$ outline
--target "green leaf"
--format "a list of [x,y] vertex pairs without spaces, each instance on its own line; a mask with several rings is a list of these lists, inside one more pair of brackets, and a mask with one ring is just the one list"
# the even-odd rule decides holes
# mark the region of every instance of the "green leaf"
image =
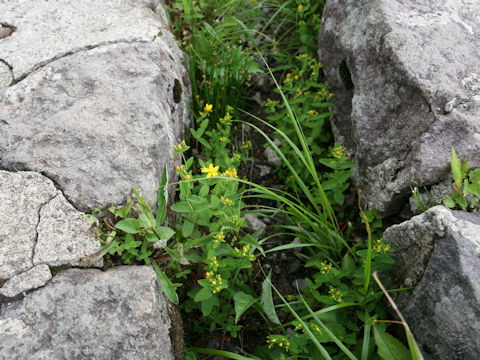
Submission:
[[141,223],[138,219],[128,218],[123,220],[122,220],[115,224],[115,228],[116,228],[125,232],[126,233],[130,234],[134,234],[138,233],[141,227]]
[[464,195],[466,196],[471,193],[480,198],[480,184],[476,183],[474,183],[472,184],[467,182],[467,180],[465,180],[464,187]]
[[179,202],[174,204],[169,208],[173,211],[181,213],[189,213],[193,211],[192,206],[186,201],[181,201]]
[[471,170],[469,174],[469,178],[471,183],[474,184],[480,184],[480,168],[476,168],[478,169]]
[[215,296],[211,296],[210,298],[201,302],[201,306],[202,314],[205,316],[209,316],[212,311],[214,306],[216,305],[218,306],[219,305],[219,301],[217,297]]
[[166,216],[166,210],[168,198],[168,175],[166,167],[165,167],[162,172],[161,180],[157,192],[157,202],[156,221],[156,225],[158,226],[163,224],[165,220]]
[[160,240],[169,240],[175,233],[176,232],[172,229],[168,227],[162,226],[158,226],[155,230],[158,235],[160,236]]
[[443,203],[446,207],[450,208],[454,208],[455,206],[455,204],[452,198],[449,196],[448,198],[443,201]]
[[209,288],[202,288],[195,296],[194,300],[195,302],[199,302],[207,300],[211,297],[213,296]]
[[194,229],[194,224],[191,222],[187,220],[185,220],[182,227],[182,233],[184,237],[189,237],[192,233]]
[[376,325],[374,328],[374,336],[375,342],[378,347],[378,353],[382,359],[387,360],[393,360],[391,359],[400,360],[411,360],[409,352],[405,346],[401,342],[391,335],[379,329]]
[[206,197],[209,194],[210,188],[208,184],[203,184],[198,194],[198,195],[202,197]]
[[240,291],[236,293],[233,297],[235,305],[235,324],[236,324],[241,316],[249,307],[255,303],[256,299],[250,295],[245,293],[241,291]]
[[451,169],[454,180],[460,190],[461,186],[462,187],[463,180],[462,173],[462,167],[456,155],[454,147],[452,147],[451,154]]
[[355,262],[353,258],[350,254],[346,253],[342,259],[342,270],[345,270],[348,274],[352,274],[355,270],[356,266],[355,267]]
[[178,283],[172,283],[168,277],[166,275],[155,262],[153,262],[157,275],[157,277],[159,280],[161,284],[162,289],[169,300],[174,303],[178,303],[178,296],[176,293],[176,288],[182,285]]
[[281,324],[279,319],[276,313],[273,301],[272,293],[271,280],[271,270],[270,272],[262,284],[262,291],[261,298],[260,302],[262,306],[265,313],[272,322],[276,324]]

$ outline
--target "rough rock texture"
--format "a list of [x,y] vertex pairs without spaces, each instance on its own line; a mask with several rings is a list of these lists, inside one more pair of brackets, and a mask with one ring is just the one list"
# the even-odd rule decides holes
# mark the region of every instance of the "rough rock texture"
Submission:
[[92,232],[90,222],[85,218],[84,214],[78,211],[64,199],[63,195],[58,195],[44,206],[40,212],[40,219],[37,228],[37,241],[33,258],[33,265],[45,263],[54,266],[68,264],[81,266],[89,262],[81,259],[97,252],[100,248],[99,242]]
[[397,262],[393,271],[397,279],[397,286],[402,287],[416,286],[413,291],[400,292],[396,302],[421,346],[426,359],[476,360],[480,351],[480,214],[449,210],[442,206],[437,206],[399,225],[394,225],[385,231],[383,240],[392,245]]
[[475,0],[447,0],[406,2],[402,0],[351,0],[335,1],[327,1],[323,17],[323,24],[319,39],[319,55],[326,71],[329,88],[335,95],[335,116],[332,121],[335,137],[359,165],[354,176],[354,184],[362,189],[362,199],[369,208],[377,208],[380,215],[389,215],[400,209],[408,197],[410,185],[417,186],[431,185],[440,181],[449,173],[450,153],[453,144],[460,158],[470,161],[470,167],[480,167],[480,2]]
[[33,267],[33,252],[36,242],[37,234],[36,230],[39,220],[40,209],[59,193],[51,181],[37,173],[29,172],[9,173],[0,169],[0,279],[8,279],[14,275],[27,270]]
[[167,359],[173,359],[169,335],[170,321],[167,315],[167,301],[158,285],[155,272],[151,267],[136,267],[131,266],[114,268],[107,271],[73,269],[64,271],[57,275],[44,287],[28,294],[22,301],[4,306],[0,311],[0,358],[5,359]]
[[169,31],[164,11],[157,1],[122,0],[102,1],[29,1],[0,3],[0,21],[16,26],[15,32],[1,41],[0,58],[12,67],[16,83],[0,91],[0,167],[9,170],[39,170],[58,184],[67,198],[78,209],[91,209],[97,206],[103,207],[123,202],[132,186],[138,188],[149,202],[155,202],[158,183],[163,167],[167,165],[172,179],[175,173],[174,158],[171,153],[173,144],[180,140],[189,114],[187,106],[189,93],[188,75],[183,64],[183,56]]
[[66,201],[60,191],[56,189],[52,181],[38,173],[30,172],[21,172],[13,173],[0,170],[0,280],[12,279],[3,286],[8,289],[0,288],[0,293],[6,291],[5,296],[14,292],[10,286],[21,289],[16,294],[27,290],[27,284],[32,284],[31,288],[35,288],[46,279],[44,268],[39,268],[29,273],[32,278],[26,279],[25,272],[40,264],[55,266],[66,264],[81,266],[103,265],[102,259],[92,265],[85,257],[99,251],[101,247],[99,242],[90,230],[90,222],[84,218],[85,214],[78,211]]
[[52,276],[48,265],[38,265],[29,270],[17,275],[11,279],[6,282],[0,289],[0,297],[10,298],[14,298],[18,295],[30,290],[38,288],[43,286],[50,280]]

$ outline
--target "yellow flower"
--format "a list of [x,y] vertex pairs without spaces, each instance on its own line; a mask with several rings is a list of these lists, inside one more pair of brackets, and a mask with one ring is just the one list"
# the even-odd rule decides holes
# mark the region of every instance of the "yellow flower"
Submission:
[[297,76],[296,74],[294,77],[294,80],[298,80],[299,78],[298,74]]
[[218,175],[219,166],[214,166],[214,165],[210,163],[208,166],[209,167],[204,167],[201,169],[202,173],[206,173],[208,175],[205,177],[213,177]]
[[213,109],[213,105],[211,104],[206,104],[204,109],[207,113],[212,111]]
[[299,11],[297,12],[303,12],[303,7],[301,4],[299,5],[297,10]]
[[301,54],[300,57],[302,58],[306,58],[308,56],[305,52],[304,54]]
[[223,142],[226,142],[228,139],[225,137],[220,137],[220,139],[219,140]]
[[224,172],[225,176],[232,177],[238,177],[237,174],[236,168],[229,168]]

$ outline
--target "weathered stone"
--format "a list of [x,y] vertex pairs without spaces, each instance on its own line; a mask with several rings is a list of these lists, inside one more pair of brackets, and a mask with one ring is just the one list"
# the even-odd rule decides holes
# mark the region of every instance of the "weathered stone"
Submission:
[[[99,251],[101,247],[100,243],[91,232],[89,221],[84,218],[84,214],[74,209],[72,205],[67,202],[60,191],[56,189],[52,181],[38,173],[30,172],[21,172],[13,173],[0,170],[0,280],[9,280],[0,289],[0,295],[7,297],[15,296],[25,291],[39,287],[49,279],[46,273],[48,265],[55,266],[66,264],[82,266],[103,266],[103,260],[98,260],[92,264],[86,257]],[[46,267],[35,266],[44,263]]]
[[[441,204],[452,192],[452,184],[453,182],[452,177],[449,176],[441,182],[432,186],[429,190],[423,188],[419,188],[419,195],[421,199],[423,206],[428,207]],[[410,209],[414,216],[422,212],[421,206],[415,198],[412,195],[409,199]]]
[[0,22],[15,26],[15,32],[3,40],[0,49],[0,58],[10,64],[13,68],[14,76],[16,80],[23,78],[33,70],[51,61],[78,51],[112,43],[151,42],[167,23],[162,21],[145,1],[135,0],[118,0],[102,1],[94,0],[72,1],[20,0],[18,1],[4,1],[0,3]]
[[[72,205],[68,203],[62,195],[58,195],[42,208],[40,212],[40,219],[37,229],[37,243],[35,249],[33,260],[33,265],[44,264],[48,264],[52,266],[57,266],[66,264],[84,266],[92,266],[87,257],[101,250],[101,244],[91,231],[91,225],[84,213],[77,211]],[[94,265],[102,266],[103,261],[101,260]]]
[[0,61],[0,90],[8,86],[12,83],[13,80],[13,76],[11,71],[9,67],[4,63]]
[[461,159],[470,161],[470,167],[480,167],[480,16],[480,2],[471,0],[460,1],[448,0],[407,2],[398,0],[345,0],[327,2],[323,16],[323,24],[319,39],[319,55],[326,71],[329,88],[334,93],[335,113],[332,123],[335,137],[358,165],[353,176],[354,184],[362,190],[362,198],[368,208],[377,208],[379,215],[389,215],[400,209],[408,199],[409,187],[431,185],[441,181],[449,172],[450,152],[453,145]]
[[6,282],[0,289],[0,300],[2,297],[9,298],[13,298],[20,294],[30,290],[38,288],[43,286],[50,280],[52,276],[48,265],[38,265],[27,271],[15,276],[11,279]]
[[182,139],[183,128],[189,121],[188,99],[190,95],[188,75],[184,65],[184,57],[169,29],[167,17],[161,1],[118,0],[106,1],[87,0],[82,2],[22,0],[18,2],[1,2],[0,7],[0,22],[16,27],[15,31],[1,42],[0,59],[11,66],[16,83],[0,92],[0,167],[9,170],[40,170],[59,185],[76,208],[87,209],[123,202],[132,187],[137,187],[150,203],[156,200],[155,192],[161,172],[166,164],[172,179],[175,174],[174,158],[171,154],[173,144]]
[[480,214],[449,210],[442,206],[436,206],[404,223],[390,227],[385,231],[383,240],[392,245],[397,262],[392,272],[396,277],[397,287],[406,287],[415,286],[414,290],[401,292],[396,300],[401,310],[421,347],[426,359],[467,359],[472,360],[477,359],[480,352]]
[[[182,132],[186,118],[186,105],[182,102],[178,105],[174,100],[174,79],[181,79],[184,74],[178,73],[168,52],[164,50],[166,45],[159,39],[152,43],[116,44],[99,47],[92,50],[79,52],[51,63],[23,80],[0,93],[0,141],[0,165],[7,169],[33,169],[42,171],[59,185],[68,199],[78,208],[104,207],[123,202],[132,187],[137,187],[150,203],[155,203],[156,189],[164,166],[170,163],[169,170],[172,179],[175,171],[172,147]],[[189,93],[184,87],[183,93]]]
[[50,180],[37,173],[31,172],[23,172],[13,173],[0,170],[0,279],[8,279],[17,274],[33,267],[32,259],[36,240],[36,229],[39,219],[40,209],[59,193]]
[[136,267],[131,266],[114,268],[107,271],[74,269],[64,271],[57,275],[44,287],[28,294],[21,302],[5,305],[0,311],[0,358],[5,359],[157,359],[174,359],[169,336],[170,322],[167,307],[167,301],[158,284],[155,272],[151,267]]

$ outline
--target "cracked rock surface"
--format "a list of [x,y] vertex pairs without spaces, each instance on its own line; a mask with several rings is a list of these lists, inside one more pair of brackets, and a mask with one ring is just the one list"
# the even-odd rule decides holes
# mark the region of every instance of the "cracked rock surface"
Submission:
[[400,224],[392,226],[385,231],[383,240],[392,245],[397,262],[391,271],[397,282],[394,286],[399,288],[415,286],[415,290],[399,292],[396,301],[421,347],[425,359],[477,359],[480,352],[480,213],[470,213],[462,211],[452,211],[442,206],[436,206],[422,214]]
[[33,266],[42,264],[52,266],[67,264],[79,266],[102,265],[102,261],[92,264],[81,259],[100,250],[100,244],[91,231],[89,221],[84,218],[84,214],[74,209],[72,205],[67,202],[61,193],[48,178],[33,172],[18,172],[14,173],[0,170],[0,280],[8,280],[0,290],[0,295],[7,297],[13,297],[23,292],[40,286],[49,280],[44,267]]
[[[175,177],[175,159],[172,154],[172,146],[182,138],[184,126],[189,122],[188,100],[190,91],[182,54],[168,30],[164,12],[160,8],[154,12],[155,2],[118,0],[114,1],[25,1],[0,3],[0,19],[17,27],[10,37],[2,39],[1,53],[11,54],[7,61],[12,66],[15,77],[26,75],[22,80],[0,91],[0,168],[13,171],[24,170],[40,171],[60,186],[67,198],[77,209],[90,210],[97,206],[104,208],[110,205],[122,203],[132,187],[136,187],[148,202],[154,203],[159,179],[164,166],[168,164],[170,179]],[[35,65],[30,64],[34,59],[51,59],[44,66],[41,60]],[[45,36],[44,40],[36,42],[31,37]],[[42,67],[29,73],[37,65]],[[64,25],[60,19],[68,19]]]
[[399,0],[347,0],[326,2],[319,39],[319,56],[326,72],[329,89],[334,93],[335,113],[332,123],[335,138],[358,165],[354,172],[354,184],[362,190],[362,200],[368,208],[376,208],[380,215],[386,216],[397,212],[409,198],[410,186],[431,185],[441,181],[449,172],[451,149],[454,145],[460,159],[468,160],[471,169],[480,165],[480,2],[475,0],[446,0],[406,2]]
[[169,335],[170,323],[167,313],[167,301],[158,285],[155,271],[151,267],[143,266],[115,267],[105,272],[95,269],[72,269],[64,271],[53,278],[46,286],[28,294],[21,302],[5,305],[0,310],[0,359],[146,359],[173,360]]
[[19,80],[27,75],[33,70],[57,58],[85,49],[100,45],[116,42],[152,41],[159,32],[163,24],[159,21],[158,16],[152,9],[158,1],[148,3],[140,0],[111,0],[107,1],[89,0],[76,1],[64,0],[49,1],[45,0],[18,0],[0,2],[0,22],[16,27],[15,32],[2,40],[0,51],[0,58],[12,66],[15,80]]

